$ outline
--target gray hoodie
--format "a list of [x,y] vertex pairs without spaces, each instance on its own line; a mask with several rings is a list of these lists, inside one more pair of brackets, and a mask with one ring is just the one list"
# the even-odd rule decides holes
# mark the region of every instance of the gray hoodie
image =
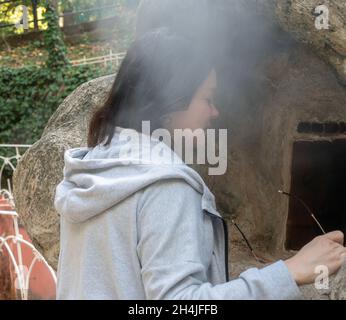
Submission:
[[[58,267],[57,299],[255,299],[301,299],[301,293],[284,262],[280,260],[261,269],[251,268],[241,274],[236,280],[228,281],[227,232],[226,224],[216,208],[214,196],[196,171],[186,165],[176,153],[162,142],[144,134],[140,134],[140,149],[128,154],[124,153],[124,145],[130,146],[134,141],[124,141],[121,135],[122,128],[116,127],[114,136],[109,146],[98,145],[94,148],[79,148],[67,150],[65,154],[64,180],[57,186],[54,204],[61,220],[60,239],[60,253]],[[162,151],[153,153],[153,148]]]

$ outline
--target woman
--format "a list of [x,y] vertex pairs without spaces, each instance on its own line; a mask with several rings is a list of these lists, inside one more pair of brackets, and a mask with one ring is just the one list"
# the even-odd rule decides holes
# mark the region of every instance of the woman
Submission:
[[[224,221],[216,209],[214,197],[197,172],[187,166],[169,146],[157,139],[141,132],[143,121],[150,121],[151,131],[161,127],[171,132],[177,129],[206,129],[219,114],[213,103],[213,96],[216,86],[216,74],[207,56],[197,48],[191,48],[190,42],[163,30],[148,33],[134,42],[128,51],[115,80],[107,101],[94,115],[90,123],[87,148],[69,149],[65,154],[64,179],[56,189],[55,206],[61,217],[61,248],[58,267],[57,299],[299,299],[301,295],[298,285],[312,282],[315,276],[314,269],[317,265],[327,265],[331,274],[339,268],[346,252],[342,244],[344,235],[340,232],[334,232],[315,239],[307,245],[295,256],[285,261],[280,260],[261,269],[252,268],[242,273],[238,279],[229,282],[227,263],[227,229]],[[123,139],[122,133],[125,129],[128,135],[138,134],[138,139]],[[152,152],[158,145],[163,152],[152,157]]]

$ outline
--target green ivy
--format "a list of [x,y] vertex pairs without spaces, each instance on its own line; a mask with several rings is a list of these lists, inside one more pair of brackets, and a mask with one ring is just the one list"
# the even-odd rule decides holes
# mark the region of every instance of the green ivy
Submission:
[[67,50],[63,40],[62,32],[61,32],[58,21],[58,16],[53,8],[47,0],[47,4],[45,6],[46,10],[44,14],[44,18],[47,23],[48,27],[44,33],[44,37],[45,47],[48,52],[48,58],[46,62],[47,67],[53,70],[59,70],[59,68],[63,67],[69,64],[67,57]]
[[111,70],[102,69],[97,66],[92,67],[86,66],[73,67],[67,66],[60,69],[57,73],[46,67],[30,67],[32,66],[18,69],[8,68],[0,68],[0,143],[12,143],[29,144],[33,143],[39,139],[47,121],[64,99],[75,89],[80,85],[90,80],[103,75],[111,73]]
[[0,67],[0,144],[9,143],[16,144],[31,144],[35,142],[39,139],[48,120],[57,108],[68,95],[80,85],[90,80],[100,76],[112,73],[111,67],[101,67],[97,65],[72,67],[69,62],[66,55],[66,48],[58,24],[58,19],[54,9],[47,4],[47,10],[45,16],[48,26],[44,36],[44,47],[48,52],[48,57],[45,65],[41,67],[35,66],[28,66],[21,68],[16,68]]
[[[32,144],[39,140],[48,120],[57,108],[68,95],[75,89],[82,84],[90,80],[103,75],[113,73],[110,68],[106,68],[83,66],[75,67],[67,66],[63,68],[57,73],[46,67],[41,68],[33,66],[18,69],[10,68],[0,68],[0,144]],[[12,172],[7,165],[3,174],[2,184],[2,188],[7,187],[6,183],[7,179],[11,177]],[[6,148],[0,149],[1,156],[13,156],[13,151]],[[3,164],[0,160],[0,166]]]
[[[44,46],[48,53],[48,58],[43,66],[28,65],[22,68],[18,68],[0,67],[0,144],[32,144],[39,140],[47,122],[57,108],[68,95],[80,85],[92,79],[115,72],[110,65],[106,67],[97,65],[72,67],[67,58],[66,49],[61,32],[58,26],[58,18],[53,8],[48,5],[45,16],[48,27],[44,32],[44,42],[37,41],[32,44],[34,46]],[[3,185],[0,187],[5,187],[6,178],[10,177],[12,173],[7,167],[3,176]],[[10,156],[8,149],[0,149],[0,155]]]

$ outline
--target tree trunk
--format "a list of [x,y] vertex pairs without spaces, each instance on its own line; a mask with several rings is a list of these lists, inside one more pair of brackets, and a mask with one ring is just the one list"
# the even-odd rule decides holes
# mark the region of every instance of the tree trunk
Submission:
[[32,0],[33,15],[34,23],[34,30],[38,30],[38,23],[37,8],[37,0]]

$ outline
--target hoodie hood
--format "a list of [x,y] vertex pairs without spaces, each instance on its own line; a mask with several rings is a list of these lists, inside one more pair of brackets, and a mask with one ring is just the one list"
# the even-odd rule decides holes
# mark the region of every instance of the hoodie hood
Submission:
[[134,130],[116,127],[111,143],[107,147],[100,144],[93,148],[82,147],[66,150],[64,156],[64,177],[56,189],[54,205],[58,213],[69,221],[75,223],[81,223],[98,215],[140,190],[159,180],[170,179],[182,179],[202,195],[202,209],[221,217],[216,209],[214,196],[204,182],[200,175],[190,167],[186,165],[178,155],[165,143],[152,137]]

